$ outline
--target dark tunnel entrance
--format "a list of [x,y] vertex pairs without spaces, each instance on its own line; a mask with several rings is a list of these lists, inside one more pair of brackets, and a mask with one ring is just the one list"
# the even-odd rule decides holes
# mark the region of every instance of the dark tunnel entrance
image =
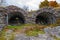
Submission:
[[54,15],[48,12],[42,12],[44,13],[40,13],[36,18],[36,22],[35,20],[36,24],[38,24],[46,25],[53,24],[54,23],[56,19],[55,19]]
[[25,19],[23,15],[22,14],[18,12],[13,12],[15,13],[11,13],[8,17],[9,17],[8,22],[9,25],[17,25],[24,24],[25,23]]

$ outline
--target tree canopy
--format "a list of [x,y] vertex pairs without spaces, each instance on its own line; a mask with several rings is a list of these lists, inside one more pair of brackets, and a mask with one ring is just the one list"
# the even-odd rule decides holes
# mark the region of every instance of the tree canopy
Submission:
[[54,7],[58,7],[59,6],[57,2],[55,1],[50,1],[49,4],[49,6]]
[[42,2],[41,3],[39,6],[39,8],[44,7],[45,7],[49,6],[49,2],[46,0]]
[[46,7],[58,7],[59,6],[57,2],[55,1],[50,1],[50,2],[47,0],[46,0],[42,2],[41,3],[39,6],[39,8]]

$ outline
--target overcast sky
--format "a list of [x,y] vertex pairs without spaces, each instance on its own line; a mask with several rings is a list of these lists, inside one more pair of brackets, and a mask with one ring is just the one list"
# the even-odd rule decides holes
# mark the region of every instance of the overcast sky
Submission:
[[[6,4],[9,5],[15,5],[22,8],[24,5],[30,8],[28,9],[30,10],[37,10],[39,7],[38,6],[40,3],[41,2],[45,0],[6,0]],[[59,4],[60,2],[60,0],[56,0]],[[52,0],[47,0],[50,1]],[[53,0],[53,1],[54,1],[54,0]]]

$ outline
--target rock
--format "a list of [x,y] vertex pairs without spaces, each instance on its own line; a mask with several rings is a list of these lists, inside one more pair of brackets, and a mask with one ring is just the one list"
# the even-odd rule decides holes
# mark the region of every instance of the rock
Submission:
[[0,30],[1,32],[3,28],[0,27]]
[[44,28],[44,32],[49,34],[52,28],[48,27],[49,28]]
[[39,34],[39,36],[40,40],[53,40],[53,38],[48,34]]
[[55,36],[59,38],[60,38],[60,26],[56,26],[58,27],[50,28],[46,28],[43,30],[47,33],[53,35],[51,36]]
[[16,34],[16,36],[14,40],[29,40],[31,39],[23,34]]

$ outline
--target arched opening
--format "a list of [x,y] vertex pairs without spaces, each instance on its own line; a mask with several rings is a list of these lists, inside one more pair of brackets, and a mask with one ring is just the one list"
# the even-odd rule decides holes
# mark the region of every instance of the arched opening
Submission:
[[11,14],[7,17],[10,18],[8,20],[8,24],[11,25],[18,25],[26,23],[25,22],[25,18],[23,14],[19,12],[15,12],[13,13],[9,13]]
[[46,25],[53,24],[54,23],[56,19],[55,19],[54,15],[48,12],[42,12],[44,13],[40,13],[39,16],[38,14],[35,21],[37,25],[38,24]]

